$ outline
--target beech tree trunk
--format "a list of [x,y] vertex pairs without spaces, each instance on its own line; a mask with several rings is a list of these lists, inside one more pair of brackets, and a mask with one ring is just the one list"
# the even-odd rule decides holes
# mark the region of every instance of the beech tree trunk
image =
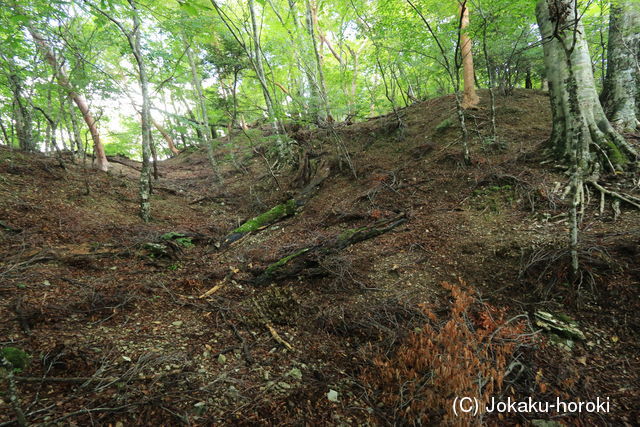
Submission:
[[640,50],[640,3],[636,0],[618,0],[611,3],[606,80],[601,98],[605,111],[613,126],[619,131],[634,131],[638,125],[638,119],[636,113],[636,106],[638,70],[638,65]]
[[[539,0],[536,9],[537,20],[543,41],[544,58],[553,119],[553,126],[550,142],[559,160],[584,163],[585,168],[592,168],[597,164],[602,167],[619,169],[629,161],[637,158],[636,150],[621,137],[606,118],[597,94],[591,61],[581,22],[575,22],[574,0]],[[575,159],[576,152],[580,153],[581,159]]]
[[460,39],[463,70],[463,83],[464,87],[462,107],[466,109],[476,107],[479,102],[479,98],[475,89],[475,77],[472,50],[472,43],[470,38],[467,33],[466,29],[469,24],[469,14],[466,0],[460,3],[460,9],[461,19],[460,24],[461,32]]
[[104,149],[96,123],[90,111],[87,103],[85,99],[73,86],[70,82],[64,67],[59,64],[54,52],[43,37],[33,28],[29,26],[28,30],[41,53],[52,68],[58,83],[67,93],[70,98],[74,101],[81,113],[90,131],[94,145],[94,152],[96,160],[96,166],[99,170],[107,172],[109,166]]

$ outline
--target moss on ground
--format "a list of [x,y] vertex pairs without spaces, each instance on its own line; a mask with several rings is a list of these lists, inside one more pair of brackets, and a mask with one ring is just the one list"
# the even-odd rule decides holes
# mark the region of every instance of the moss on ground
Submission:
[[20,372],[28,366],[30,357],[26,352],[20,349],[13,347],[5,347],[0,350],[0,354],[9,361],[13,367],[15,371]]

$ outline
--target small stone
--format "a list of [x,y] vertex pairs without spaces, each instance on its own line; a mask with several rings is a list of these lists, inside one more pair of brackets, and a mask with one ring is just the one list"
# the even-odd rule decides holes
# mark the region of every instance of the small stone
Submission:
[[175,321],[171,323],[173,324],[171,325],[178,327],[182,326],[183,325],[183,321]]

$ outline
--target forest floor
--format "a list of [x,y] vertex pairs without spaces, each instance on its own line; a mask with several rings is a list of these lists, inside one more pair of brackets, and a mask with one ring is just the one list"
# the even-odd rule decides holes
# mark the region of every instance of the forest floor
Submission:
[[[581,286],[568,284],[567,203],[561,196],[568,178],[559,167],[545,161],[541,147],[551,130],[548,98],[544,92],[519,90],[497,99],[498,144],[492,144],[486,92],[481,107],[468,113],[473,165],[464,166],[452,97],[437,98],[400,110],[401,128],[394,113],[351,125],[337,124],[334,131],[292,129],[291,135],[309,156],[292,165],[277,164],[266,144],[274,139],[256,128],[239,134],[218,151],[223,183],[215,183],[205,154],[191,150],[158,164],[150,224],[138,220],[137,162],[121,159],[107,175],[50,157],[0,149],[0,347],[16,347],[30,354],[30,363],[16,376],[21,405],[30,422],[69,425],[354,424],[432,423],[469,424],[470,418],[452,418],[450,404],[459,395],[540,400],[590,401],[609,398],[611,411],[606,414],[511,413],[479,415],[474,421],[497,425],[538,423],[636,425],[640,424],[640,228],[640,213],[623,204],[616,220],[608,200],[601,215],[599,194],[592,192],[583,218],[581,257],[584,274]],[[289,274],[259,283],[267,267],[289,255],[367,226],[392,223],[397,227],[339,250],[317,252]],[[293,197],[325,170],[330,173],[309,189],[309,199],[291,216],[227,245],[223,239],[245,221]],[[574,320],[585,337],[563,342],[536,327],[535,313],[541,311]],[[492,372],[505,378],[478,395],[475,379]],[[10,425],[15,415],[7,399],[0,406],[0,425]],[[617,190],[628,180],[609,175],[602,182]],[[467,362],[455,359],[464,352]]]

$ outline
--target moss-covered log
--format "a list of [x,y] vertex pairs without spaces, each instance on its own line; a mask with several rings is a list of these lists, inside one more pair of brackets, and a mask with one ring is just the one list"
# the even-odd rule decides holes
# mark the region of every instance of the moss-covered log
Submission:
[[287,202],[277,205],[264,213],[247,221],[227,235],[220,245],[224,247],[240,239],[250,233],[264,228],[295,214],[297,210],[304,206],[309,199],[313,196],[322,182],[330,176],[331,168],[329,163],[323,162],[318,168],[313,178],[295,197],[288,200]]
[[313,246],[301,248],[296,250],[265,268],[255,279],[255,283],[259,285],[264,285],[276,280],[280,280],[289,277],[294,277],[298,275],[306,269],[316,269],[323,258],[336,253],[351,245],[383,234],[393,229],[407,220],[403,214],[393,218],[379,221],[370,226],[347,230],[323,243]]
[[223,241],[223,245],[228,245],[238,240],[247,234],[273,224],[287,217],[295,214],[298,204],[295,199],[291,199],[286,202],[275,206],[268,211],[247,221],[237,228],[232,231]]

